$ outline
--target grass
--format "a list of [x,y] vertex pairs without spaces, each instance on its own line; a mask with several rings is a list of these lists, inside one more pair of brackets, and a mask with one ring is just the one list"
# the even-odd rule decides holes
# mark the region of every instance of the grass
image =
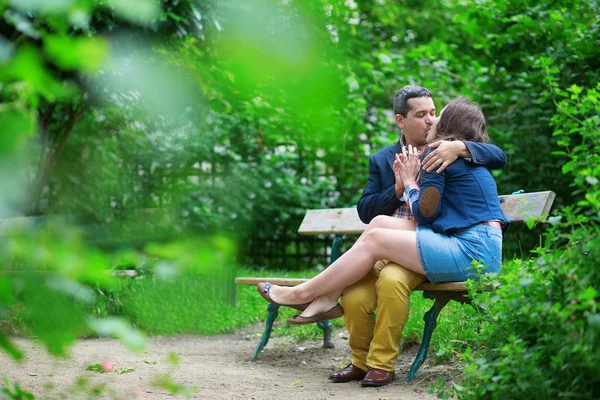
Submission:
[[[128,280],[116,294],[122,304],[123,315],[143,331],[156,335],[170,335],[183,333],[202,334],[216,334],[230,332],[259,323],[264,323],[267,316],[267,303],[257,294],[255,286],[241,285],[236,287],[236,306],[231,305],[226,295],[225,287],[206,280],[204,276],[191,274],[172,282],[148,278]],[[475,343],[477,327],[473,319],[475,311],[470,307],[452,301],[443,311],[438,319],[438,324],[432,339],[430,354],[433,358],[440,362],[452,359],[454,355],[461,352],[469,345]],[[404,346],[421,342],[424,326],[423,315],[432,305],[434,301],[423,298],[422,292],[414,292],[411,296],[411,312],[403,334]],[[290,308],[281,307],[271,336],[285,336],[297,341],[322,338],[322,332],[315,324],[300,326],[290,326],[285,321],[297,312]],[[318,271],[295,272],[271,270],[239,269],[236,276],[308,278],[315,275]],[[334,327],[343,327],[343,318],[332,321]]]
[[[98,316],[121,315],[141,330],[151,335],[200,334],[217,334],[231,332],[250,326],[264,323],[267,317],[267,304],[258,294],[254,286],[240,285],[236,287],[236,302],[234,307],[228,299],[228,285],[233,284],[221,278],[210,278],[200,272],[189,272],[175,280],[163,280],[146,275],[136,278],[123,278],[115,288],[101,294],[92,312]],[[471,307],[452,302],[442,311],[432,339],[430,357],[440,362],[449,360],[475,342],[477,327],[473,317],[475,312]],[[423,315],[431,306],[433,301],[423,298],[422,292],[414,292],[411,296],[411,312],[402,336],[405,346],[420,343],[424,328]],[[271,336],[284,336],[296,341],[322,338],[322,331],[315,325],[291,326],[285,321],[297,312],[291,308],[281,307]],[[237,276],[308,278],[318,274],[316,270],[297,272],[251,269],[238,269]],[[2,319],[25,335],[29,330],[21,308],[13,307]],[[333,327],[343,327],[343,318],[332,321]]]

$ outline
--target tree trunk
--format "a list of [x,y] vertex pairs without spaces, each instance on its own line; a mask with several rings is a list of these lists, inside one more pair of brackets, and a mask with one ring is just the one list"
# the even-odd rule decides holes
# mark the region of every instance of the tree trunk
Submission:
[[25,215],[35,215],[41,213],[40,206],[41,197],[44,189],[48,184],[48,180],[58,163],[67,142],[75,125],[87,111],[90,106],[89,102],[83,97],[77,105],[68,104],[64,106],[65,116],[53,132],[50,127],[57,104],[52,102],[42,114],[40,125],[40,129],[42,149],[35,177],[32,182],[27,200],[24,206]]

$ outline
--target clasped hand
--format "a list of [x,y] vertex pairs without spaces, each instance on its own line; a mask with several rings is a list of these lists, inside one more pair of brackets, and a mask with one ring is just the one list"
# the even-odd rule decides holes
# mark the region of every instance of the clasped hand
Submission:
[[393,168],[396,180],[396,182],[402,182],[404,187],[415,183],[421,167],[420,155],[418,149],[409,144],[408,146],[403,147],[402,154],[395,154],[395,160],[393,164]]

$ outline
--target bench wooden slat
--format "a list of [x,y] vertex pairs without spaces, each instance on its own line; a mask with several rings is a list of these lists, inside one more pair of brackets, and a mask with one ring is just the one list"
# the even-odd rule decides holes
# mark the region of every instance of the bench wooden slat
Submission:
[[531,218],[536,218],[549,213],[550,209],[555,198],[555,193],[551,191],[544,191],[542,192],[538,192],[509,195],[500,196],[500,199],[502,210],[508,219],[512,222],[519,222],[526,221]]
[[363,232],[366,226],[359,218],[356,208],[338,208],[336,209],[308,210],[298,230],[299,233],[305,235],[328,234],[359,234]]
[[[335,209],[307,210],[304,218],[298,230],[299,234],[306,235],[329,234],[359,234],[363,232],[366,226],[359,218],[356,208],[339,208]],[[501,206],[504,213],[510,221],[515,222],[525,221],[531,218],[536,218],[544,214],[548,214],[555,197],[555,193],[551,191],[538,192],[500,196]]]
[[[307,281],[309,279],[291,278],[274,278],[276,277],[268,278],[244,277],[239,277],[234,280],[237,285],[256,285],[261,282],[269,282],[281,286],[295,286]],[[441,291],[464,292],[466,291],[464,282],[455,282],[436,284],[432,284],[427,282],[419,285],[412,290],[425,291]]]
[[[356,208],[340,208],[336,209],[307,210],[298,232],[304,235],[331,234],[359,234],[363,232],[366,226],[360,219]],[[518,222],[525,221],[531,218],[536,218],[548,213],[555,198],[555,193],[551,191],[507,195],[500,196],[501,207],[504,213],[511,222]],[[279,278],[273,277],[267,278],[239,277],[234,281],[238,285],[256,285],[261,282],[269,282],[283,286],[295,286],[308,280],[307,279],[289,278]],[[438,284],[432,284],[427,282],[417,286],[414,290],[441,292],[466,292],[465,282],[454,282]]]

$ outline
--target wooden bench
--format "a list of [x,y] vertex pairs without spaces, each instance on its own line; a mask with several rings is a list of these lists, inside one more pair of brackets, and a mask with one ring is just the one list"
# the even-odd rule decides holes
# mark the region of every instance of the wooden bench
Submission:
[[[298,232],[304,235],[334,234],[330,262],[331,264],[339,257],[344,235],[349,234],[361,234],[367,226],[360,221],[356,208],[340,208],[338,209],[308,210],[302,222]],[[407,381],[412,381],[418,370],[426,358],[432,335],[435,328],[438,315],[450,300],[470,304],[464,282],[455,282],[436,284],[426,282],[417,286],[414,291],[423,291],[424,297],[435,300],[431,309],[424,314],[425,327],[422,342],[408,375]],[[511,222],[522,222],[548,215],[556,194],[551,191],[517,194],[499,196],[503,212]],[[256,285],[260,282],[270,282],[274,284],[285,286],[295,286],[307,280],[303,279],[268,277],[263,278],[247,277],[238,277],[234,282],[239,285]],[[255,359],[268,342],[273,324],[278,314],[279,305],[267,304],[268,314],[265,331],[251,359]],[[330,321],[323,321],[316,324],[324,331],[324,348],[333,348],[332,335],[332,327]]]

